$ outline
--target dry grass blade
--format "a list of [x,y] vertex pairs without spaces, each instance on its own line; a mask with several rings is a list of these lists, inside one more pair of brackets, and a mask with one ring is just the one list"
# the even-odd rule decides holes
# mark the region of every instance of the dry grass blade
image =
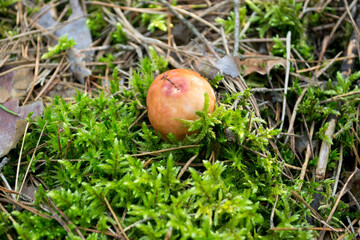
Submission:
[[356,23],[350,11],[349,6],[347,0],[345,0],[343,1],[345,6],[346,12],[348,15],[353,26],[353,28],[355,31],[359,39],[360,35],[360,32]]
[[181,15],[177,12],[175,10],[167,1],[163,0],[158,0],[167,7],[175,16],[176,17],[188,27],[204,44],[205,42],[204,38],[201,34],[192,23],[187,20]]
[[[60,62],[49,80],[41,90],[40,93],[36,96],[35,101],[39,99],[46,91],[52,83],[53,81],[56,77],[58,73],[63,65],[63,61],[64,61],[66,55],[63,55],[62,60],[61,58]],[[68,66],[70,65],[68,64],[67,64]]]
[[360,94],[360,90],[356,91],[353,91],[348,93],[335,96],[330,98],[326,100],[320,101],[320,104],[323,104],[328,103],[334,101],[336,101],[342,98],[354,95],[356,95]]
[[195,155],[189,159],[183,167],[179,173],[177,177],[179,179],[180,179],[182,175],[183,175],[190,165],[196,158],[198,155]]
[[130,240],[129,239],[126,234],[117,217],[111,206],[108,201],[106,197],[105,196],[104,200],[106,204],[114,218],[123,236],[126,240]]
[[240,4],[239,0],[234,0],[234,6],[235,20],[235,24],[234,29],[235,27],[234,36],[235,41],[233,55],[236,56],[238,55],[239,41],[239,27],[240,29],[239,12]]
[[[315,126],[315,121],[313,121],[310,129],[309,136],[309,141],[306,150],[305,158],[301,171],[299,178],[300,181],[304,180],[308,164],[311,155],[312,143],[312,138]],[[298,188],[298,191],[300,191],[302,187],[302,183],[301,182]]]
[[291,191],[291,193],[293,196],[294,197],[303,203],[311,212],[320,222],[322,219],[321,215],[306,202],[297,192],[293,191]]
[[[345,18],[347,14],[347,12],[345,11],[338,20],[336,24],[332,30],[329,36],[330,41],[333,37],[336,31],[342,22]],[[352,9],[358,1],[357,0],[353,0],[349,6],[349,9]]]
[[[335,212],[340,201],[340,200],[344,194],[346,188],[350,181],[353,177],[358,171],[357,167],[354,172],[350,175],[343,187],[339,194],[329,215],[326,221],[326,223],[330,223],[331,219],[332,219],[333,215]],[[319,240],[322,240],[325,234],[325,233],[323,230],[320,234]]]
[[291,32],[289,31],[286,38],[287,39],[286,44],[286,68],[285,81],[284,90],[283,103],[282,110],[281,123],[279,129],[282,130],[284,123],[286,112],[286,104],[288,87],[290,68],[290,62],[291,46]]
[[209,27],[215,31],[220,34],[221,32],[221,30],[215,26],[215,25],[209,22],[195,14],[185,10],[178,7],[173,7],[175,10],[183,14],[187,15],[200,22],[204,24]]
[[154,155],[165,152],[176,150],[188,148],[196,148],[201,146],[199,145],[188,145],[184,146],[176,147],[172,148],[164,149],[156,151],[149,152],[143,153],[129,155],[132,157],[136,157],[150,155]]
[[[291,116],[290,121],[289,127],[287,133],[289,134],[293,133],[293,130],[296,117],[298,107],[302,100],[305,95],[306,91],[307,93],[308,88],[307,88],[303,89],[303,90],[301,94],[297,100],[294,106],[293,112]],[[285,140],[285,144],[288,140],[288,135]]]
[[25,128],[25,130],[22,143],[19,155],[18,163],[17,168],[15,181],[15,185],[14,190],[17,191],[17,189],[19,178],[19,174],[21,162],[21,158],[24,145],[27,132],[28,128],[30,124],[28,121]]
[[49,220],[50,219],[54,219],[51,216],[44,214],[35,209],[24,204],[23,204],[19,201],[14,200],[6,196],[7,195],[0,194],[1,197],[4,197],[2,198],[0,198],[0,202],[5,202],[13,204],[21,208],[29,211],[39,216]]
[[47,124],[47,121],[44,125],[44,126],[41,132],[36,146],[29,163],[27,168],[21,185],[20,188],[19,192],[21,193],[27,177],[29,171],[31,166],[36,153],[36,150],[38,147],[43,134],[45,128]]
[[33,83],[32,81],[31,87],[26,98],[25,99],[23,103],[24,106],[30,97],[34,89],[37,77],[38,77],[39,68],[40,54],[40,45],[41,39],[40,34],[37,39],[37,51],[36,56],[35,69]]

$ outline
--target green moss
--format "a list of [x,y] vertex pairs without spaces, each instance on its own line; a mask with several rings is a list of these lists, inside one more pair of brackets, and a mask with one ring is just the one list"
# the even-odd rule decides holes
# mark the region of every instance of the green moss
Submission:
[[[54,219],[48,220],[28,212],[11,212],[18,222],[15,229],[22,238],[38,239],[43,238],[76,238],[74,227],[95,228],[101,232],[98,236],[82,230],[83,235],[89,238],[108,238],[104,232],[115,223],[105,203],[105,197],[120,220],[124,214],[123,228],[141,220],[148,219],[127,231],[129,239],[163,239],[172,227],[172,237],[176,239],[250,239],[263,237],[270,239],[309,238],[314,234],[310,231],[269,232],[271,211],[277,197],[281,198],[277,204],[275,218],[276,226],[285,227],[299,227],[308,226],[305,216],[308,210],[288,200],[289,190],[281,181],[281,165],[273,152],[269,150],[269,139],[278,134],[278,130],[266,129],[263,121],[247,111],[249,92],[224,97],[213,113],[208,114],[208,97],[202,111],[197,112],[200,118],[195,121],[184,121],[190,128],[199,132],[181,141],[169,137],[174,141],[170,142],[162,140],[149,125],[146,117],[133,125],[138,116],[143,112],[142,103],[155,72],[166,66],[165,61],[152,54],[156,64],[150,64],[149,59],[144,58],[132,76],[133,90],[122,90],[116,95],[107,95],[101,92],[96,98],[92,98],[79,92],[71,103],[56,97],[52,105],[45,109],[44,115],[32,123],[32,131],[25,147],[25,152],[33,149],[43,127],[45,132],[40,143],[46,143],[44,148],[37,150],[33,167],[38,165],[40,160],[46,160],[41,171],[36,174],[42,179],[48,190],[41,187],[38,191],[35,204],[40,212],[49,215],[41,206],[50,206],[49,197],[69,219],[72,233],[68,232]],[[190,168],[179,177],[181,168],[178,164],[187,162],[193,155],[197,155],[195,163],[202,163],[202,167]],[[175,150],[153,155],[139,156],[133,154],[172,148]],[[228,139],[227,131],[231,131],[235,139]],[[231,105],[238,100],[238,108],[226,107]],[[112,92],[118,92],[120,88],[114,84]],[[178,148],[190,144],[199,144],[189,148]],[[244,147],[263,154],[258,155],[248,151]],[[144,163],[152,159],[149,165]],[[115,69],[114,80],[117,76]]]

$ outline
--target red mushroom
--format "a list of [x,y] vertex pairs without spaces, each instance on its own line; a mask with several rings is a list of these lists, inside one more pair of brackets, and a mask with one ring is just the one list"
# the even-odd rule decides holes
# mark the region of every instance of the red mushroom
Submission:
[[178,140],[182,140],[187,135],[191,134],[179,119],[192,120],[198,119],[200,117],[194,112],[203,110],[205,98],[205,93],[207,93],[209,97],[209,113],[213,112],[215,105],[215,94],[209,82],[199,74],[193,71],[185,69],[173,69],[175,70],[170,70],[156,77],[149,89],[146,100],[147,104],[149,120],[153,128],[161,133],[164,138],[170,133],[174,134]]

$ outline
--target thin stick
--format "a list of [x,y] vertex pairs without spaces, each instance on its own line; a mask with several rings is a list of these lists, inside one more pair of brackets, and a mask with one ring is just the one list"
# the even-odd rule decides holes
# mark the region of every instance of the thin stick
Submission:
[[[25,182],[30,168],[34,159],[36,152],[36,151],[38,147],[43,134],[45,128],[47,124],[47,122],[46,122],[43,127],[40,135],[36,145],[35,150],[34,150],[30,161],[26,170],[26,172],[21,185],[19,192],[21,192],[23,188]],[[18,197],[16,198],[19,198],[19,194]]]
[[[50,32],[53,32],[62,28],[66,25],[79,19],[83,17],[84,16],[78,16],[68,20],[64,21],[63,23],[56,26],[54,26],[47,28],[42,28],[38,30],[36,30],[30,31],[13,36],[9,37],[5,39],[0,39],[0,43],[3,42],[8,42],[14,39],[20,38],[26,36],[34,34],[41,33],[44,35],[49,35],[53,34]],[[35,24],[35,26],[39,27],[41,25]]]
[[95,233],[103,234],[113,237],[118,237],[118,235],[110,232],[108,231],[102,231],[95,229],[86,228],[82,227],[77,227],[81,230],[82,230]]
[[179,173],[177,177],[179,180],[181,177],[185,172],[193,161],[195,160],[198,155],[193,155],[195,156],[191,157],[183,167]]
[[234,4],[235,20],[235,30],[234,34],[235,42],[233,51],[233,55],[236,56],[238,55],[239,43],[239,26],[240,28],[239,19],[239,9],[240,5],[239,0],[234,0],[235,6]]
[[230,53],[228,46],[228,43],[226,39],[225,32],[223,27],[221,27],[221,34],[223,45],[227,55],[231,54]]
[[308,230],[325,231],[342,232],[346,231],[345,230],[341,228],[335,228],[319,227],[305,227],[295,228],[297,227],[292,228],[288,227],[290,228],[270,228],[271,231],[286,231],[293,230],[297,231],[302,230]]
[[303,203],[312,213],[317,219],[321,221],[322,219],[321,215],[313,208],[300,196],[302,195],[300,195],[295,191],[291,190],[291,193],[293,196],[294,197]]
[[202,23],[206,25],[215,31],[220,34],[221,32],[221,30],[211,23],[207,21],[195,14],[178,7],[172,7],[175,9],[179,12],[185,14]]
[[[12,191],[11,188],[10,184],[8,182],[3,173],[0,173],[0,177],[3,181],[5,186],[11,191]],[[16,197],[14,193],[11,193],[12,198],[13,198],[15,201]]]
[[50,219],[54,219],[53,217],[42,213],[39,211],[35,209],[25,205],[18,201],[12,199],[5,195],[1,194],[0,195],[1,196],[5,197],[4,198],[0,198],[0,201],[2,201],[10,203],[16,205],[33,213],[48,220]]
[[39,70],[40,52],[40,42],[41,38],[39,34],[37,40],[37,49],[35,65],[35,69],[33,81],[30,89],[27,96],[24,101],[23,104],[24,106],[30,97],[34,89],[35,85]]
[[6,215],[7,213],[7,215],[11,221],[13,223],[17,223],[13,217],[11,215],[6,209],[6,207],[5,209],[1,203],[0,206],[1,211],[3,211]]
[[256,16],[256,12],[255,11],[250,15],[249,19],[241,31],[239,35],[239,41],[243,42],[242,40],[240,40],[240,39],[246,32],[249,28],[251,24],[251,20],[250,22],[251,18],[252,18]]
[[315,73],[315,79],[319,78],[336,60],[342,53],[342,51],[340,52],[323,68],[319,71]]
[[[358,171],[358,168],[356,168],[354,172],[350,175],[343,187],[339,194],[331,211],[326,221],[327,225],[330,222],[335,212],[340,201],[340,200],[344,194],[346,188],[350,181],[353,177]],[[320,234],[319,240],[322,240],[325,234],[325,233],[323,230]]]
[[355,33],[356,32],[358,37],[360,37],[360,32],[354,19],[353,18],[352,14],[351,14],[347,0],[344,0],[344,4],[346,9],[346,11],[349,17],[354,29],[355,29]]
[[27,131],[30,124],[30,122],[27,122],[25,129],[25,130],[22,143],[19,155],[18,164],[16,174],[15,185],[14,190],[17,191],[17,187],[18,183],[19,174],[21,162],[21,157],[25,141]]
[[48,88],[56,77],[62,66],[62,64],[64,60],[66,55],[63,55],[62,59],[61,60],[56,69],[49,80],[41,90],[39,94],[36,96],[35,101],[39,99],[44,93]]
[[149,221],[153,219],[152,217],[148,217],[148,218],[143,219],[136,222],[128,226],[124,229],[125,232],[129,230],[139,224]]
[[204,44],[205,42],[204,38],[201,34],[196,28],[193,24],[186,19],[176,11],[175,10],[167,1],[163,0],[159,0],[159,2],[160,2],[166,6],[175,16],[177,18],[187,26]]
[[128,128],[129,131],[136,123],[137,125],[137,123],[147,112],[147,110],[145,110],[129,127]]
[[288,86],[290,69],[290,60],[291,40],[291,32],[290,30],[287,34],[286,41],[286,53],[287,51],[286,60],[286,72],[284,90],[284,94],[282,110],[282,115],[281,119],[280,130],[282,130],[284,123],[286,112],[286,103]]
[[[298,107],[304,96],[308,89],[308,87],[306,87],[302,92],[298,99],[297,100],[294,106],[293,112],[291,116],[290,121],[289,128],[287,133],[289,134],[293,132],[294,124],[296,117]],[[285,140],[285,144],[286,143],[288,139],[288,135]]]
[[161,153],[169,151],[177,150],[181,149],[192,148],[200,147],[200,145],[187,145],[185,146],[175,147],[161,150],[149,152],[142,153],[138,154],[133,154],[129,156],[133,157],[136,157],[149,155]]
[[338,95],[330,98],[326,100],[324,100],[319,102],[320,104],[324,104],[329,102],[336,101],[341,98],[344,97],[348,97],[348,96],[360,94],[360,90],[356,91],[355,91],[344,94]]
[[[309,136],[309,140],[306,151],[305,160],[303,164],[299,178],[300,181],[304,180],[308,163],[311,155],[311,147],[312,143],[311,143],[314,130],[315,122],[316,121],[313,121],[310,129]],[[300,191],[302,187],[302,181],[299,186],[298,191]]]
[[58,124],[57,129],[57,135],[58,145],[60,157],[61,160],[63,158],[62,151],[60,136],[60,127]]
[[130,240],[129,239],[126,234],[119,221],[116,215],[108,201],[106,197],[105,196],[104,200],[106,204],[114,218],[122,234],[126,240]]
[[275,213],[276,206],[278,201],[278,195],[276,195],[275,202],[271,212],[270,221],[270,228],[274,228],[274,224],[273,220]]

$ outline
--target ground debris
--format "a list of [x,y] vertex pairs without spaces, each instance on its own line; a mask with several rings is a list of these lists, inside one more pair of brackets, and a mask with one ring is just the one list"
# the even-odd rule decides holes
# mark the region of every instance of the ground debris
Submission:
[[[0,77],[0,85],[1,99],[0,103],[4,108],[13,112],[18,115],[15,115],[0,108],[0,157],[6,155],[9,151],[15,147],[18,141],[23,134],[25,129],[26,123],[25,118],[27,118],[28,114],[32,112],[33,113],[32,117],[40,116],[43,112],[43,105],[42,101],[38,101],[24,106],[19,106],[19,100],[12,97],[11,93],[14,82],[15,72],[10,72],[5,75]],[[1,68],[0,72],[5,71],[3,70],[7,68]]]
[[[70,64],[70,67],[76,79],[83,84],[85,80],[85,78],[91,74],[91,70],[86,67],[85,62],[89,62],[91,59],[94,51],[87,51],[84,53],[80,53],[80,51],[89,47],[92,43],[92,39],[91,34],[86,24],[86,19],[78,1],[79,0],[72,0],[70,1],[72,12],[66,24],[62,27],[61,27],[53,33],[56,37],[60,37],[66,34],[69,38],[73,38],[76,42],[75,48],[69,49],[67,52],[67,59]],[[38,17],[38,24],[44,28],[48,28],[57,27],[58,23],[53,17],[50,10],[52,6],[48,4],[43,6],[40,10],[36,17]],[[56,42],[53,38],[49,38],[52,44],[56,44]]]

